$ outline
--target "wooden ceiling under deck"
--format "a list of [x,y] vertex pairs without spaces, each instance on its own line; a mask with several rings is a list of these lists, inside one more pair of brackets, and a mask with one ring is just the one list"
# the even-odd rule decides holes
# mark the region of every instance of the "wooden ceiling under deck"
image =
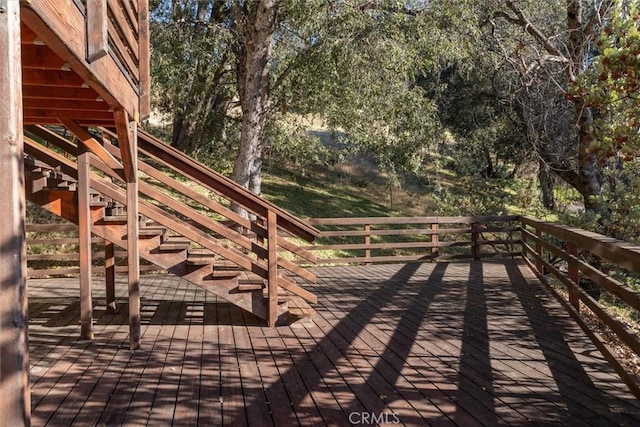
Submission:
[[74,119],[80,124],[86,126],[114,126],[113,107],[103,100],[97,92],[93,89],[75,72],[71,69],[68,63],[54,52],[27,26],[23,23],[21,27],[22,43],[23,102],[24,120],[25,125],[34,124],[59,124],[61,119]]

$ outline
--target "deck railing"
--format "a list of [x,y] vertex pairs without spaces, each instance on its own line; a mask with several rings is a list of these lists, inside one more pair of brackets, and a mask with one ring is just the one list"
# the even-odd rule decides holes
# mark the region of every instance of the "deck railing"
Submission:
[[[592,323],[587,323],[580,312],[586,308],[612,333],[634,353],[640,357],[640,338],[637,332],[616,317],[601,301],[607,299],[619,305],[623,304],[636,313],[640,313],[640,293],[622,282],[621,277],[630,277],[640,281],[640,246],[635,245],[581,229],[550,223],[527,217],[512,216],[478,217],[332,218],[310,219],[309,223],[322,229],[318,245],[305,247],[307,253],[319,253],[316,258],[318,264],[368,264],[386,262],[412,262],[521,256],[531,269],[565,307],[569,313],[594,343],[636,396],[640,397],[640,388],[629,370],[611,350]],[[330,256],[322,256],[323,251],[330,251]]]
[[[607,298],[626,305],[636,313],[640,312],[640,294],[614,277],[618,275],[637,276],[640,271],[640,246],[577,228],[548,223],[527,217],[522,217],[523,257],[533,271],[547,285],[627,384],[633,393],[640,398],[640,389],[626,367],[619,361],[593,327],[586,323],[579,313],[583,306],[587,308],[612,332],[637,355],[640,356],[640,339],[638,333],[616,318],[611,311],[601,304],[603,294],[608,294]],[[556,287],[550,285],[552,277],[566,292],[558,292]]]
[[359,218],[322,218],[310,219],[309,223],[321,229],[319,244],[305,248],[310,251],[319,252],[316,258],[318,264],[373,263],[460,259],[477,259],[500,256],[512,257],[520,254],[519,216],[486,216],[444,217],[431,216],[427,217],[381,217]]

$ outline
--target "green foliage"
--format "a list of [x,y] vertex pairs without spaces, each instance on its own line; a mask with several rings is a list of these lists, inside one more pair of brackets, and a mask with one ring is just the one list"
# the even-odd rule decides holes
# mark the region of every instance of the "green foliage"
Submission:
[[618,1],[611,19],[598,36],[595,42],[597,53],[589,67],[588,72],[584,73],[571,88],[570,98],[581,97],[597,111],[594,138],[588,149],[598,154],[602,160],[620,154],[624,160],[630,160],[639,154],[640,148],[640,139],[638,111],[640,111],[640,98],[637,93],[640,88],[640,13],[636,2]]
[[421,55],[425,41],[425,24],[418,4],[407,7],[410,13],[398,12],[399,6],[406,6],[407,2],[383,2],[379,8],[366,9],[353,2],[336,2],[330,15],[322,15],[319,21],[304,24],[302,29],[309,47],[304,52],[306,60],[290,73],[288,83],[282,87],[297,95],[287,103],[293,110],[314,114],[323,118],[331,129],[341,132],[344,144],[360,147],[371,153],[383,170],[392,173],[401,170],[417,170],[424,155],[422,149],[432,141],[437,132],[434,104],[416,84],[424,59]]
[[328,148],[324,147],[319,138],[308,132],[307,125],[293,115],[289,114],[276,114],[271,120],[267,129],[263,151],[267,163],[286,164],[299,169],[309,163],[316,164],[326,164],[328,157]]
[[596,201],[605,208],[597,212],[588,212],[578,215],[565,215],[560,219],[564,222],[571,223],[586,229],[623,240],[640,244],[640,194],[637,190],[640,186],[640,159],[634,159],[627,162],[613,159],[608,161],[608,168],[604,169],[603,176],[605,184],[602,193]]

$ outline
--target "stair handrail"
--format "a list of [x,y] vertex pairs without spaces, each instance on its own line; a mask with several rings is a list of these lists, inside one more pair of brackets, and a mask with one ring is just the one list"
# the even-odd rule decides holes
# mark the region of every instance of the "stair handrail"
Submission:
[[[138,163],[139,170],[200,204],[225,217],[248,230],[255,233],[261,238],[267,238],[267,229],[255,221],[250,221],[218,203],[191,190],[174,179],[165,175],[164,179],[160,176],[164,173],[139,158]],[[75,155],[76,147],[74,143],[42,126],[27,126],[27,130],[32,133],[70,154]],[[312,263],[316,262],[315,254],[296,244],[283,238],[278,238],[278,245],[282,248],[307,261]],[[280,258],[278,263],[286,269],[304,277],[309,276],[307,280],[314,281],[311,276],[300,270],[298,265],[288,260]],[[121,151],[107,141],[102,141],[102,145],[116,159],[121,160]],[[175,167],[173,163],[150,156],[165,166],[190,178],[193,178]],[[249,192],[231,181],[236,186],[249,193],[254,198],[271,206],[276,206],[271,203],[265,201]],[[118,138],[113,132],[105,130],[106,134],[114,138]],[[214,188],[196,180],[207,188],[215,192]],[[222,176],[214,171],[208,170],[215,175]],[[188,160],[193,160],[183,154],[181,155]],[[121,176],[115,175],[113,177],[120,180]],[[251,250],[251,247],[245,245],[245,248]],[[237,233],[233,234],[237,237],[241,236]],[[321,233],[315,228],[316,233]],[[201,165],[204,169],[207,166]],[[153,195],[146,194],[153,198]],[[266,226],[266,216],[264,222]],[[294,217],[299,222],[303,222]],[[280,208],[276,207],[274,211]]]
[[[233,212],[210,200],[197,196],[195,192],[188,189],[172,178],[167,177],[162,180],[164,184],[195,201],[202,204],[217,213],[255,232],[258,237],[265,238],[268,234],[268,229],[241,217]],[[191,210],[190,218],[200,225],[225,237],[246,249],[251,251],[257,255],[259,259],[267,259],[268,255],[267,247],[251,240],[246,236],[230,227],[226,227],[216,221],[207,218],[195,210]],[[311,282],[316,280],[315,275],[286,258],[278,257],[277,264],[287,270]],[[139,191],[147,196],[168,206],[176,206],[168,196],[144,182],[139,182]],[[315,263],[315,256],[310,252],[282,238],[277,238],[277,245],[308,261]],[[161,172],[138,158],[138,168],[146,174],[154,174],[158,179]],[[116,159],[121,160],[120,150],[108,142],[103,142],[104,146]],[[100,162],[99,169],[106,173],[110,173],[109,168]],[[117,174],[112,174],[112,178],[121,179]],[[98,162],[94,165],[93,159],[91,164],[98,167]]]
[[[320,235],[320,231],[303,220],[299,219],[272,203],[254,194],[250,191],[232,180],[189,157],[185,154],[159,139],[143,130],[138,130],[138,148],[144,154],[157,160],[219,194],[229,199],[251,212],[265,219],[267,218],[267,212],[272,211],[277,215],[277,226],[294,236],[301,238],[308,242],[312,242]],[[100,129],[110,136],[117,137],[114,132],[106,128]]]
[[[165,226],[172,229],[193,240],[197,241],[207,249],[220,253],[228,259],[246,269],[253,272],[266,279],[267,275],[267,266],[262,262],[250,259],[240,252],[227,246],[193,226],[188,224],[171,214],[150,203],[140,200],[140,213]],[[46,158],[46,162],[57,165],[70,176],[77,178],[77,170],[74,162],[53,152],[48,153],[44,150],[51,151],[43,147],[39,150],[38,143],[29,138],[25,138],[25,151],[32,155]],[[120,203],[126,204],[126,195],[123,189],[92,172],[91,177],[91,188]],[[115,174],[95,156],[91,156],[91,166],[116,179]]]

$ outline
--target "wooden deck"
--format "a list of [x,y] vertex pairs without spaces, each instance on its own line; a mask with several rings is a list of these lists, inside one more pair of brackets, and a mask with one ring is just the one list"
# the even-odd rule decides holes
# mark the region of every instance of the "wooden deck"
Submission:
[[33,425],[254,425],[339,425],[379,423],[413,425],[640,425],[640,406],[583,333],[523,264],[517,261],[478,262],[463,263],[416,264],[321,268],[315,270],[320,281],[312,287],[320,300],[312,323],[275,328],[262,327],[256,318],[172,276],[145,276],[142,283],[143,351],[132,353],[128,350],[128,323],[124,280],[119,283],[120,312],[113,315],[104,313],[102,286],[96,283],[96,339],[92,342],[79,341],[79,302],[76,279],[43,279],[30,281],[30,334]]

